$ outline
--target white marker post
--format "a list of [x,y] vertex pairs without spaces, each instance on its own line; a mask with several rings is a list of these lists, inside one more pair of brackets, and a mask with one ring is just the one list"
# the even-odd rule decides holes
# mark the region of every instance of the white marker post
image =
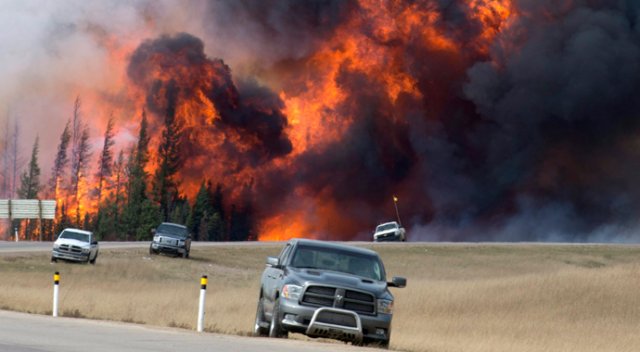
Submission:
[[14,228],[15,238],[15,242],[19,242],[19,238],[18,227],[16,227]]
[[53,311],[52,316],[57,318],[58,314],[58,307],[59,289],[59,285],[60,277],[59,272],[55,272],[54,277],[54,281],[53,302]]
[[197,325],[197,332],[202,332],[203,330],[204,318],[204,308],[206,292],[207,281],[207,275],[203,275],[200,282],[201,284],[200,296],[199,301],[199,305]]

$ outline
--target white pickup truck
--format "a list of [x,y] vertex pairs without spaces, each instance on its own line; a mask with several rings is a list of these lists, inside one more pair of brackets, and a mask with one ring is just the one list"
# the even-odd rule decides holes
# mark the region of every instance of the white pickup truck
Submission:
[[404,228],[400,226],[396,221],[389,222],[383,223],[377,226],[373,235],[373,242],[390,241],[406,241],[406,232]]
[[95,264],[98,254],[99,249],[98,242],[92,232],[82,230],[73,228],[67,228],[62,231],[53,245],[51,261],[55,262],[59,259]]

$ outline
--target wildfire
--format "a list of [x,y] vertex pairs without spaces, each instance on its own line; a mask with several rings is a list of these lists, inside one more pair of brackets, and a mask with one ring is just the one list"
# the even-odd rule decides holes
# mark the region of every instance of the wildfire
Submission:
[[[203,41],[191,35],[181,34],[149,39],[139,45],[132,39],[123,43],[96,29],[94,34],[110,53],[110,66],[122,74],[109,81],[103,93],[83,93],[83,108],[95,130],[103,131],[109,115],[115,113],[124,124],[121,128],[133,136],[143,107],[150,116],[151,156],[147,171],[152,175],[156,167],[155,160],[167,103],[165,96],[173,83],[178,91],[174,108],[181,127],[182,168],[178,177],[183,194],[193,199],[203,179],[223,183],[230,191],[230,198],[237,201],[248,187],[259,205],[259,240],[282,240],[295,237],[353,238],[389,212],[358,213],[359,219],[350,219],[345,211],[353,213],[358,206],[375,203],[389,194],[367,195],[376,192],[383,193],[390,190],[359,190],[358,199],[341,199],[340,191],[331,188],[331,176],[317,178],[330,185],[298,179],[303,171],[310,175],[317,175],[308,165],[312,157],[337,150],[336,145],[356,143],[350,135],[367,128],[390,136],[391,147],[381,146],[372,162],[364,156],[357,162],[368,163],[387,172],[373,183],[389,182],[391,186],[409,177],[408,164],[413,152],[407,145],[409,106],[416,106],[420,109],[436,109],[438,96],[427,95],[434,84],[432,79],[416,72],[446,70],[446,67],[429,67],[415,58],[430,56],[463,57],[471,42],[476,54],[486,55],[492,42],[514,14],[509,0],[470,0],[462,9],[481,27],[469,42],[461,40],[460,29],[445,25],[444,11],[433,1],[418,2],[361,0],[352,15],[334,28],[330,35],[302,59],[295,72],[275,79],[280,91],[274,92],[256,80],[233,76],[231,68],[223,60],[206,56]],[[79,185],[79,203],[74,204],[66,192],[60,192],[58,199],[67,205],[71,214],[82,216],[96,211],[99,203],[89,195],[96,186],[90,174]],[[275,199],[262,200],[261,196],[273,189],[283,190]],[[363,117],[366,104],[373,103],[380,109]],[[348,173],[351,182],[359,183],[358,171]],[[360,220],[369,217],[368,225]],[[355,168],[359,165],[342,165]]]

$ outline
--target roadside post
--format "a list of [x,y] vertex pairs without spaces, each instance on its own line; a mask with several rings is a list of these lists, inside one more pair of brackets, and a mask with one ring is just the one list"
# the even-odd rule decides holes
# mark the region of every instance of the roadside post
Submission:
[[16,225],[14,228],[15,238],[15,242],[19,242],[19,237],[18,228]]
[[52,316],[57,318],[58,314],[58,307],[59,289],[60,273],[56,271],[54,275],[54,281],[53,302],[53,311]]
[[396,213],[399,225],[402,226],[399,214],[398,207],[397,202],[398,204],[398,198],[394,195],[393,194],[393,199]]
[[207,275],[203,275],[201,278],[200,282],[201,286],[199,302],[198,318],[197,323],[197,332],[202,332],[203,330],[204,318],[204,306],[206,293],[206,289],[208,278],[207,280]]

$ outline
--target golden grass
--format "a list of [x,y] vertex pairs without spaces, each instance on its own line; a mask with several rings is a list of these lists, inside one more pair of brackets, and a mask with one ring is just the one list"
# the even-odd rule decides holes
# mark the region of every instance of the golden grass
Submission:
[[[640,339],[640,246],[502,245],[378,244],[366,246],[378,250],[385,262],[388,274],[408,277],[408,288],[393,290],[396,301],[391,347],[399,350],[440,352],[451,351],[637,351]],[[62,315],[195,329],[200,275],[207,274],[209,278],[206,306],[205,330],[242,335],[251,333],[260,279],[266,255],[277,255],[282,245],[272,244],[264,247],[242,245],[193,249],[191,260],[161,256],[149,257],[145,249],[102,250],[96,266],[66,263],[49,264],[49,253],[0,256],[0,308],[43,314],[51,314],[52,274],[56,270],[61,272],[60,311]]]

